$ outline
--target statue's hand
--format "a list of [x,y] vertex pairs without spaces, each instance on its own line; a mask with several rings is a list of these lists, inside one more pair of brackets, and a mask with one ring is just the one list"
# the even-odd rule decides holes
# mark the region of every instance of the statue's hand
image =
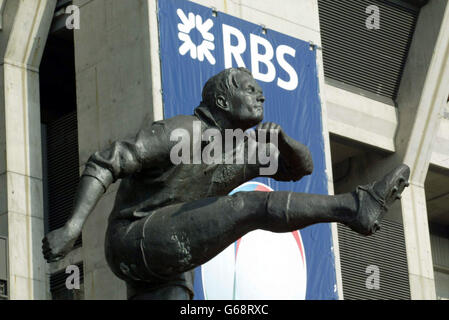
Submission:
[[273,122],[266,122],[258,125],[255,130],[256,130],[257,139],[259,142],[260,135],[264,133],[266,137],[265,141],[268,143],[271,142],[271,135],[270,131],[273,132],[273,130],[278,137],[278,139],[283,139],[284,133],[280,125]]
[[61,259],[72,249],[77,237],[71,233],[69,229],[64,226],[64,227],[54,230],[47,234],[42,241],[43,244],[42,247],[44,257],[48,262],[52,262],[57,261]]
[[269,137],[270,139],[269,130],[275,130],[278,135],[278,150],[279,150],[285,165],[289,168],[289,170],[295,182],[306,175],[310,175],[313,171],[313,161],[310,150],[303,144],[289,137],[278,124],[271,122],[267,122],[258,125],[256,128],[256,133],[259,138],[260,134],[257,129],[265,129],[267,138],[266,141],[270,142]]

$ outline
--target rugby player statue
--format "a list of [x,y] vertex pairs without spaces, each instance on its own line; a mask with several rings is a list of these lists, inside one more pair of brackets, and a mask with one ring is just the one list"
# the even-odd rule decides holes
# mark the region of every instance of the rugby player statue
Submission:
[[[106,259],[113,272],[127,283],[128,299],[193,299],[193,269],[207,262],[248,232],[259,229],[275,232],[290,232],[313,224],[335,222],[342,223],[361,235],[370,235],[378,230],[382,217],[408,184],[410,168],[401,164],[380,180],[357,188],[353,192],[332,196],[281,191],[265,192],[239,192],[228,196],[233,189],[246,182],[262,175],[268,164],[247,151],[242,162],[233,163],[216,160],[233,158],[242,148],[250,149],[256,146],[276,162],[276,171],[267,175],[277,181],[297,181],[313,172],[313,163],[310,152],[306,146],[286,135],[280,125],[270,122],[262,123],[264,96],[261,88],[246,68],[229,68],[209,79],[203,88],[201,104],[196,108],[193,115],[182,115],[146,124],[132,141],[116,141],[106,150],[94,153],[87,162],[77,190],[72,216],[62,228],[50,232],[43,240],[43,255],[48,262],[59,260],[68,253],[81,233],[83,225],[101,197],[112,183],[121,179],[114,206],[109,218],[105,242]],[[222,143],[216,137],[226,135],[226,129],[246,131],[255,126],[255,134],[248,134],[232,148],[222,148]],[[212,142],[217,148],[211,153],[215,161],[195,161],[194,157],[209,147]],[[179,140],[172,138],[189,135],[187,148],[179,149]],[[178,161],[179,151],[184,151],[183,159],[191,161]],[[201,142],[195,137],[195,131],[200,131]],[[215,138],[210,139],[210,132],[216,132]]]

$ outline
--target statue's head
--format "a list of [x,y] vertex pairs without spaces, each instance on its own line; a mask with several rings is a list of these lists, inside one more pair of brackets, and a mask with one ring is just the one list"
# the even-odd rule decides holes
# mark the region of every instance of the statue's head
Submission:
[[202,96],[203,102],[210,108],[215,108],[216,114],[227,118],[234,128],[247,129],[256,125],[263,120],[263,104],[265,100],[262,89],[253,77],[250,71],[245,68],[230,68],[222,71],[208,80],[203,89]]

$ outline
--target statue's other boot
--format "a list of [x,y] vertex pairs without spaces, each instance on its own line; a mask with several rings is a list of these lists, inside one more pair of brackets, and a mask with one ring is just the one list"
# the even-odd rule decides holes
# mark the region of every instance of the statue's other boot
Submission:
[[358,199],[358,210],[354,219],[347,224],[351,229],[363,235],[371,235],[380,229],[380,222],[387,211],[389,206],[396,200],[401,198],[401,194],[405,187],[409,186],[409,181],[410,169],[406,164],[401,164],[385,176],[382,180],[363,186],[357,187],[356,192]]

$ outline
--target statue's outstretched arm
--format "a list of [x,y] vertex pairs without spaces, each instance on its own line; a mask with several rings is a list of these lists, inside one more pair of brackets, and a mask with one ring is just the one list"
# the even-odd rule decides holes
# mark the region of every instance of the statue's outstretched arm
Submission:
[[80,180],[75,198],[74,209],[71,217],[64,226],[49,233],[43,240],[43,252],[45,259],[49,262],[56,261],[62,258],[72,249],[75,242],[81,233],[84,224],[87,218],[92,211],[104,192],[103,185],[95,178],[88,176],[83,176]]
[[126,141],[119,141],[115,142],[108,148],[100,152],[94,153],[87,162],[76,193],[73,211],[72,215],[63,227],[49,233],[43,240],[43,253],[46,260],[50,262],[59,260],[67,254],[72,249],[75,242],[81,233],[83,226],[89,215],[94,209],[98,201],[110,185],[119,179],[129,176],[140,171],[145,167],[149,167],[153,165],[158,165],[168,156],[164,126],[159,123],[153,123],[153,124],[141,130],[134,140]]

